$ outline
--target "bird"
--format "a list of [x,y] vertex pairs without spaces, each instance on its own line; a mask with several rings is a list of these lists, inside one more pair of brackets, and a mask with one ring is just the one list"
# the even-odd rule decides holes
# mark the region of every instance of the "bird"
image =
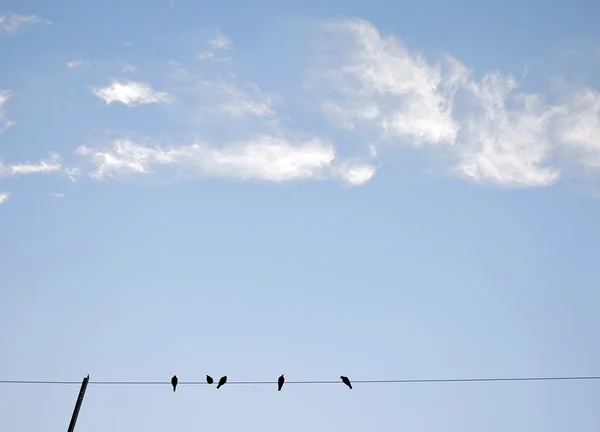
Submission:
[[209,385],[212,384],[213,384],[214,381],[212,377],[208,375],[206,375],[206,380]]
[[227,382],[227,376],[222,376],[224,377],[221,377],[218,384],[216,388],[218,389],[222,386]]
[[351,389],[352,389],[352,385],[348,377],[344,376],[340,376],[341,379],[343,383],[349,387]]
[[285,381],[284,375],[282,374],[278,379],[278,391],[281,391]]
[[171,379],[171,383],[173,387],[173,390],[175,393],[178,382],[178,379],[176,375],[174,375]]

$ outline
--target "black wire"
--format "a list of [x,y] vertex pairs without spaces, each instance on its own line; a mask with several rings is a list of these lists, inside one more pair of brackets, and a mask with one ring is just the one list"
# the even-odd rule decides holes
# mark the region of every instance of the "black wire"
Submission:
[[[600,380],[600,376],[563,376],[559,377],[519,377],[497,378],[467,378],[445,379],[403,379],[381,380],[352,380],[353,384],[359,383],[370,384],[399,383],[446,383],[469,382],[507,382],[530,381],[563,381],[586,380]],[[87,385],[170,385],[170,381],[89,381]],[[35,384],[58,385],[80,385],[82,381],[44,381],[22,380],[0,380],[0,384]],[[270,385],[277,384],[277,381],[228,381],[226,385]],[[291,384],[309,384],[313,385],[330,384],[340,384],[342,380],[335,380],[333,381],[286,381],[286,385]],[[209,385],[206,381],[180,381],[177,385]]]

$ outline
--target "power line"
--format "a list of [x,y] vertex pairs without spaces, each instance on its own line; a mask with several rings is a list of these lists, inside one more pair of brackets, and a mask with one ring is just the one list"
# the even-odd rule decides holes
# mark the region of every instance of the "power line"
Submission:
[[[600,376],[555,376],[551,377],[510,377],[488,378],[466,378],[444,379],[398,379],[376,380],[352,380],[352,384],[388,384],[403,383],[407,384],[418,383],[452,383],[485,382],[511,382],[534,381],[579,381],[600,380]],[[89,381],[88,385],[172,385],[167,379],[166,381]],[[81,385],[80,381],[46,381],[24,380],[0,380],[0,384],[29,384],[52,385]],[[228,381],[226,386],[233,385],[270,385],[277,384],[277,381]],[[289,384],[306,384],[311,385],[340,384],[341,380],[336,380],[330,381],[327,380],[323,381],[286,381],[286,386]],[[209,385],[206,381],[181,381],[177,385]]]

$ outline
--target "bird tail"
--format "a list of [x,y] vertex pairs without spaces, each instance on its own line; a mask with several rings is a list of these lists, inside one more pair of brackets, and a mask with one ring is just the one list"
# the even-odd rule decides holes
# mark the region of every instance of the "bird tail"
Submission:
[[221,384],[218,384],[216,388],[219,389],[221,386]]
[[350,385],[349,383],[349,388],[352,389],[353,388],[351,383]]

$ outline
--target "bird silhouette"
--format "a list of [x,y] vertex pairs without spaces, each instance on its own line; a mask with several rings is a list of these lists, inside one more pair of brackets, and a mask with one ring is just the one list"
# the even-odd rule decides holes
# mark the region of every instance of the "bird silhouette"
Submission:
[[285,381],[284,375],[282,374],[278,379],[278,391],[281,391]]
[[216,388],[218,389],[222,386],[227,382],[227,376],[222,376],[224,377],[221,377],[218,384]]
[[214,381],[212,377],[208,375],[206,375],[206,380],[209,385],[212,384],[213,384]]
[[348,377],[344,376],[340,376],[341,379],[343,383],[349,387],[351,389],[352,389],[352,385]]
[[178,379],[176,375],[174,375],[171,380],[171,383],[173,387],[173,390],[175,393],[178,382]]

